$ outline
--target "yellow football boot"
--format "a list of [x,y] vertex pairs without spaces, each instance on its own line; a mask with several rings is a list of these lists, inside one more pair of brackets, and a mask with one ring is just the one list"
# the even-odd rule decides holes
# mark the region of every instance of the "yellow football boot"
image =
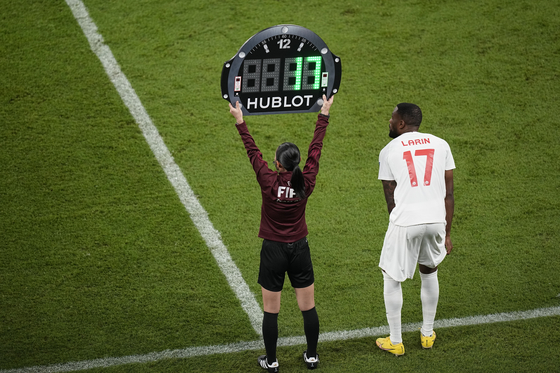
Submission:
[[424,349],[428,349],[432,348],[433,345],[436,338],[436,334],[434,330],[432,336],[427,336],[429,337],[424,336],[421,331],[421,344]]
[[381,349],[389,352],[395,355],[395,356],[399,356],[404,355],[405,351],[404,346],[402,342],[395,345],[391,342],[390,337],[385,337],[387,338],[378,338],[376,341],[377,346]]

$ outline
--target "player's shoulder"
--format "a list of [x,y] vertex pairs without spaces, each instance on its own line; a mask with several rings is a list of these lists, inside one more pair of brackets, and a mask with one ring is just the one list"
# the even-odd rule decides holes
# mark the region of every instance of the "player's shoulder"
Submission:
[[396,146],[399,144],[395,141],[399,138],[395,138],[384,146],[381,150],[380,153],[380,157],[389,152]]
[[423,136],[430,139],[430,142],[438,143],[440,144],[444,144],[445,146],[449,146],[446,140],[441,137],[434,135],[430,133],[422,133],[418,132],[419,136]]

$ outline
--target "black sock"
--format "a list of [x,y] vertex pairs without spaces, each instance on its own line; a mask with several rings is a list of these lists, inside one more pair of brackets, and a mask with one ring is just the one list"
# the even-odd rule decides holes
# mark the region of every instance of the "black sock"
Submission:
[[262,330],[265,347],[267,357],[267,361],[270,365],[276,361],[276,351],[278,335],[278,324],[277,322],[278,314],[264,312]]
[[304,331],[306,336],[307,344],[307,358],[316,357],[317,353],[317,348],[319,333],[319,321],[315,306],[313,308],[307,311],[302,311],[304,322]]

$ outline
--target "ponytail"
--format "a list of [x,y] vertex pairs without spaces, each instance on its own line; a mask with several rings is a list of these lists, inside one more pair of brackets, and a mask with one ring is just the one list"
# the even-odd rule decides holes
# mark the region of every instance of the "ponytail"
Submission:
[[296,164],[293,170],[291,180],[291,185],[295,192],[298,197],[302,199],[306,198],[305,191],[305,182],[302,171],[301,170],[298,164]]
[[302,199],[306,198],[305,189],[305,182],[302,171],[299,166],[299,164],[301,157],[298,147],[292,143],[286,142],[279,146],[276,152],[276,158],[287,171],[292,171],[292,174],[290,182],[291,186],[294,190],[297,197]]

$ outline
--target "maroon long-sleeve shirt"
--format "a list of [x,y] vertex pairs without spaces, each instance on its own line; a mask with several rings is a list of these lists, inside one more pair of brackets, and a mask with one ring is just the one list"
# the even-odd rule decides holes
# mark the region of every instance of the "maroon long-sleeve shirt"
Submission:
[[[307,198],[302,199],[297,198],[289,183],[292,175],[291,171],[281,173],[269,169],[267,162],[263,160],[262,155],[249,132],[245,122],[237,125],[238,132],[241,136],[261,189],[262,199],[260,228],[258,236],[264,239],[289,243],[297,241],[307,236],[308,232],[305,217]],[[311,195],[315,187],[323,141],[328,123],[328,116],[319,114],[314,133],[313,139],[309,146],[308,155],[303,172],[305,183],[305,192],[307,197]]]

